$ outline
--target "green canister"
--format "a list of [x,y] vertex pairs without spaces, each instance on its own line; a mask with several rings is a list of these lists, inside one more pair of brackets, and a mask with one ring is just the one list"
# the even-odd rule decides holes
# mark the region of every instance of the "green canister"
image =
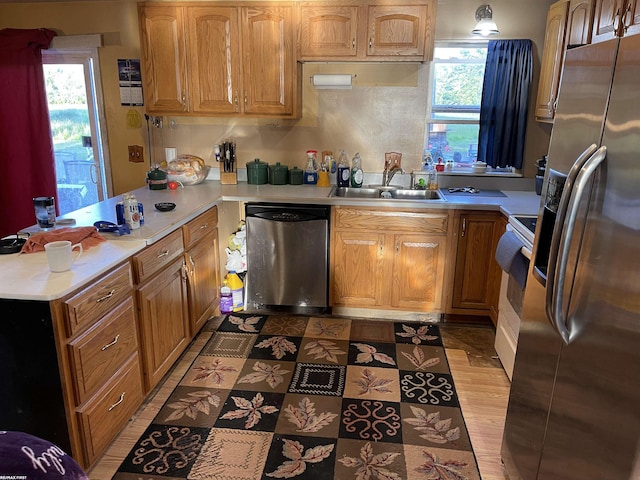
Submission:
[[268,165],[266,162],[262,162],[258,157],[252,162],[247,162],[246,166],[247,172],[247,182],[250,184],[254,184],[259,185],[268,183]]
[[155,168],[147,172],[147,180],[148,186],[150,190],[160,190],[167,189],[168,182],[167,179],[167,173],[156,166]]
[[292,185],[302,185],[303,183],[303,177],[304,173],[302,169],[300,169],[297,167],[293,167],[293,168],[289,170],[289,183]]
[[269,166],[269,183],[275,185],[283,185],[287,184],[288,178],[289,168],[285,165],[281,165],[279,161],[275,163],[277,164]]

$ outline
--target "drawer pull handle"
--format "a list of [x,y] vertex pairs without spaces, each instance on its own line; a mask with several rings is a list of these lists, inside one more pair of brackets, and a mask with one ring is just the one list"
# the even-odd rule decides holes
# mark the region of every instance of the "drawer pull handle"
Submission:
[[122,392],[118,401],[110,406],[108,410],[109,411],[111,411],[116,407],[123,402],[125,394],[125,392]]
[[165,250],[165,251],[158,255],[157,258],[161,258],[169,255],[169,251],[167,250]]
[[105,345],[101,348],[101,351],[104,351],[117,343],[119,338],[119,334],[118,334],[113,338],[115,339],[111,342]]
[[200,229],[202,229],[200,230],[204,229],[208,228],[208,223],[203,224],[205,225],[201,225]]
[[110,298],[115,294],[116,290],[117,289],[112,289],[108,294],[96,300],[96,303],[100,303]]

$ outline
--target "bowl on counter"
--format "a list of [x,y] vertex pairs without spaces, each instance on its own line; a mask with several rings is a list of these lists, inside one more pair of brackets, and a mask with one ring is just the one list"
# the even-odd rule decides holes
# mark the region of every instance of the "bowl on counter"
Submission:
[[156,209],[162,212],[166,212],[171,211],[176,208],[176,204],[171,202],[162,202],[158,203],[155,203],[154,206]]

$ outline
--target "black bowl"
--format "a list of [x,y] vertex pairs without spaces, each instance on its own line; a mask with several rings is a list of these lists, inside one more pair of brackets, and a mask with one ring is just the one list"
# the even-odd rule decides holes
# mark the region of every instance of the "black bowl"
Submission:
[[157,203],[154,205],[156,209],[163,212],[167,212],[173,210],[176,206],[176,204],[171,202],[160,202],[162,203]]

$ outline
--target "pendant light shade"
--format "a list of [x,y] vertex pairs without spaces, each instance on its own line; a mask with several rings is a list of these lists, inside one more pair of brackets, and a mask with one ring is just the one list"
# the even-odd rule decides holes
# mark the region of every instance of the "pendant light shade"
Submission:
[[472,34],[477,35],[484,36],[495,35],[499,33],[496,23],[492,20],[492,10],[488,3],[479,7],[476,11],[475,16],[477,23],[476,27],[472,30]]

